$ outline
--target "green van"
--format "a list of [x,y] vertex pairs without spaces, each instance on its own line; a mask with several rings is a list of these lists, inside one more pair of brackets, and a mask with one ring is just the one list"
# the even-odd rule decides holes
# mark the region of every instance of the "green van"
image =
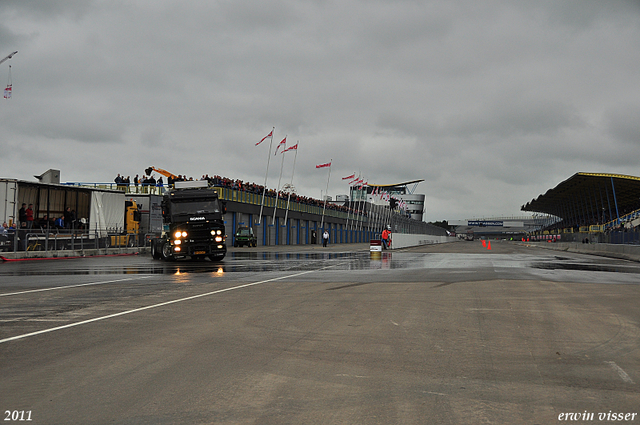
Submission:
[[253,232],[253,229],[250,227],[238,227],[238,228],[234,236],[234,247],[242,246],[245,245],[251,247],[257,247],[257,239]]

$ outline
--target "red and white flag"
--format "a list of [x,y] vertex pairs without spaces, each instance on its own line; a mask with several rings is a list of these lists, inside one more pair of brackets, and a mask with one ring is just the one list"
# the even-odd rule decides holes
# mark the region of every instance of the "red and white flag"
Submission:
[[282,146],[286,146],[286,136],[278,145],[276,148],[274,155],[276,155],[278,153],[278,149]]
[[327,163],[316,165],[317,170],[319,168],[331,167],[329,166],[331,166],[331,162],[328,162],[330,163]]
[[12,87],[13,86],[9,85],[5,88],[4,93],[4,99],[10,99],[11,97],[12,91]]
[[268,138],[273,136],[273,129],[268,135],[263,138],[258,142],[254,145],[256,146],[258,145]]
[[356,174],[355,176],[355,173],[351,175],[346,177],[343,177],[342,180],[349,180],[355,178]]
[[296,143],[296,144],[290,147],[285,149],[282,153],[292,150],[297,150],[298,146],[298,143]]

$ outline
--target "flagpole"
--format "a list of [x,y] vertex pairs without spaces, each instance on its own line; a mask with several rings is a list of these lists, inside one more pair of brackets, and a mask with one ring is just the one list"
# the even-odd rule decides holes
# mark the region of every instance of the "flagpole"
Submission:
[[263,192],[262,196],[261,205],[258,222],[258,225],[260,225],[263,211],[265,196],[266,189],[267,185],[267,181],[269,165],[270,161],[270,154],[272,146],[273,138],[273,133],[275,129],[273,126],[271,134],[270,146],[268,154],[268,158],[265,176],[265,180],[263,188]]
[[[358,231],[361,229],[362,219],[361,209],[362,205],[362,198],[360,192],[358,195],[359,199],[358,202],[358,209],[357,207],[358,213],[358,223],[356,223],[356,231]],[[359,180],[363,180],[361,176]],[[363,182],[359,182],[360,185]],[[359,185],[356,185],[356,189],[358,186]]]
[[[346,223],[345,227],[347,231],[347,238],[349,235],[349,220],[351,209],[351,193],[349,193],[348,212],[347,220]],[[350,186],[349,186],[350,188],[352,187]]]
[[[360,217],[360,199],[358,199],[355,204],[354,216],[354,220],[352,220],[352,230],[355,230],[357,233],[358,225],[358,221]],[[358,179],[357,179],[355,184],[354,185],[354,196],[357,192],[357,186],[359,181],[361,177],[360,173],[358,173]],[[356,233],[355,238],[358,242],[358,238]]]
[[372,204],[373,208],[375,212],[375,219],[373,225],[373,231],[377,233],[378,233],[378,227],[380,219],[380,209],[376,202],[376,197],[377,193],[373,193],[374,192],[381,190],[378,186],[372,193]]
[[[348,196],[347,211],[348,212],[345,227],[346,232],[345,243],[348,239],[349,233],[349,224],[351,208],[351,202],[352,200],[351,191],[350,191]],[[349,180],[354,177],[355,177],[355,173],[350,176],[347,177],[343,177],[342,180]],[[352,183],[348,182],[349,187],[351,190],[351,184]]]
[[[355,186],[356,186],[355,182],[359,180],[359,176],[354,179],[353,181],[349,182],[350,189],[350,208],[354,211],[351,225],[351,229],[352,231],[355,226],[354,221],[355,223],[356,219],[357,201],[354,200],[354,196],[351,196],[351,195],[355,195]],[[351,206],[353,205],[354,207]]]
[[[365,203],[364,207],[365,213],[367,213],[368,197],[368,185],[364,186]],[[369,215],[366,214],[365,215],[367,218],[367,223],[366,230],[369,231],[370,229],[370,219]],[[369,214],[371,213],[370,208],[369,210]]]
[[[367,232],[371,232],[371,225],[373,217],[372,215],[373,213],[373,206],[372,204],[370,208],[369,206],[369,212],[367,216]],[[365,204],[365,208],[369,203],[368,202],[368,187],[371,187],[367,185],[365,188],[365,195],[367,202],[367,204]]]
[[[352,220],[351,226],[352,234],[352,238],[355,238],[356,243],[358,241],[357,232],[358,221],[360,217],[360,202],[359,198],[356,202],[355,200],[354,209],[354,216]],[[354,196],[356,195],[357,191],[357,183],[353,186],[354,192]],[[358,181],[360,178],[360,174],[358,174]]]
[[332,162],[332,158],[331,157],[329,168],[328,177],[327,181],[325,198],[323,208],[323,210],[321,222],[321,229],[323,229],[325,211],[326,209],[326,204],[328,196],[328,189],[331,171]]
[[391,224],[393,217],[393,210],[391,207],[390,202],[391,198],[392,200],[391,195],[389,195],[388,208],[389,206],[388,217],[388,225],[391,226]]
[[363,204],[363,213],[362,220],[360,224],[360,230],[362,231],[364,228],[364,222],[366,214],[366,206],[367,208],[366,201],[366,187],[362,185],[360,187],[362,192],[363,187],[364,189],[364,195],[362,200]]
[[295,171],[295,167],[297,156],[297,147],[299,143],[299,141],[297,141],[296,146],[293,167],[290,186],[289,191],[286,209],[285,216],[285,224],[287,224],[288,214],[290,203],[291,192],[293,187],[293,180]]
[[[284,160],[284,155],[282,155],[281,167],[279,179],[277,188],[276,189],[276,199],[272,221],[272,225],[274,225],[276,216],[277,207],[279,199],[280,187],[282,175]],[[286,136],[283,140],[284,141],[286,141]],[[285,143],[285,149],[286,147],[286,142]],[[282,142],[279,143],[282,144]],[[279,144],[278,147],[280,146]]]

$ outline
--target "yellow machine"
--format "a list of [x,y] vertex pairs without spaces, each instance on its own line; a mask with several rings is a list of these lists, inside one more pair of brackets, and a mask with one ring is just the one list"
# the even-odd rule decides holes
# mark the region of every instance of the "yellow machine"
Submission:
[[125,203],[125,220],[124,218],[125,228],[121,235],[111,235],[110,247],[131,247],[136,246],[138,240],[141,216],[137,203],[132,200],[127,200]]
[[145,170],[145,172],[149,177],[153,171],[154,171],[168,178],[176,179],[179,177],[163,169],[151,166]]

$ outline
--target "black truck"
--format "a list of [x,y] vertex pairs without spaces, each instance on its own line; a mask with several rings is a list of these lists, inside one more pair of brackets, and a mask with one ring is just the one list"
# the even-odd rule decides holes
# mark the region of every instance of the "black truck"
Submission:
[[161,236],[151,240],[151,252],[153,258],[168,261],[181,258],[201,259],[208,258],[214,261],[222,260],[227,253],[225,228],[223,218],[226,208],[224,202],[219,200],[217,190],[209,188],[203,180],[194,182],[176,182],[176,187],[164,195],[162,203],[163,223],[163,231]]

